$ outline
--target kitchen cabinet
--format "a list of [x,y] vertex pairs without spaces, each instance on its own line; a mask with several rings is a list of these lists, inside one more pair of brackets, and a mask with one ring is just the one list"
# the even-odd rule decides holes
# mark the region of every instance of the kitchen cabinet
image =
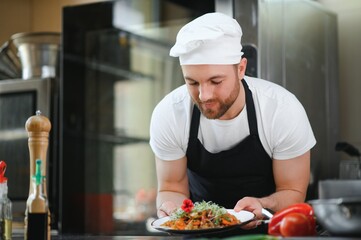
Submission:
[[[84,233],[102,234],[142,235],[147,234],[144,221],[155,215],[156,179],[154,156],[149,145],[149,127],[151,114],[158,101],[169,92],[184,83],[178,59],[168,56],[177,32],[184,23],[206,12],[214,11],[214,1],[206,1],[199,5],[191,6],[183,5],[177,1],[166,0],[160,1],[127,1],[120,0],[65,7],[63,11],[63,56],[61,80],[62,102],[60,124],[62,128],[60,146],[62,165],[59,185],[61,189],[59,211],[61,226],[60,232],[65,233],[79,232]],[[177,9],[176,14],[169,16],[168,8]]]

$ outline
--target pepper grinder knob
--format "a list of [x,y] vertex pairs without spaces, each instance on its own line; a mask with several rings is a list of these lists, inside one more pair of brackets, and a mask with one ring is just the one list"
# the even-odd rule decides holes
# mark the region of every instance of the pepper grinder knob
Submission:
[[30,117],[26,122],[25,127],[27,131],[29,134],[33,132],[38,133],[43,132],[45,135],[45,133],[49,133],[51,129],[51,124],[48,118],[42,115],[40,110],[37,110],[35,115]]

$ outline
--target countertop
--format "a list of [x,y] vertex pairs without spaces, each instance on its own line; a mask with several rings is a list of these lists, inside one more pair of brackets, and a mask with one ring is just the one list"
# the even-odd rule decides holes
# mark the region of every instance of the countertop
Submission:
[[[217,240],[221,239],[228,240],[237,240],[236,237],[238,236],[223,237],[215,236],[211,234],[189,235],[178,235],[162,232],[155,232],[147,234],[139,235],[121,235],[123,234],[115,235],[93,235],[71,234],[59,234],[57,230],[52,230],[51,237],[52,240],[77,240],[81,239],[88,240]],[[321,228],[317,228],[318,236],[306,237],[296,237],[280,238],[280,240],[330,240],[360,240],[361,237],[348,237],[330,236],[327,231]],[[13,231],[12,238],[14,240],[20,239],[24,240],[24,233],[23,229],[19,230]],[[247,236],[255,236],[253,235],[239,235],[240,239],[244,240],[247,239]]]
[[[52,237],[52,240],[75,240],[79,239],[90,240],[178,240],[189,239],[189,238],[170,236],[166,237],[144,236],[88,236],[74,235],[70,235],[68,236],[60,236]],[[354,238],[334,237],[294,237],[290,238],[282,238],[282,240],[317,240],[321,239],[334,240],[358,240],[361,238]],[[25,238],[19,236],[17,237],[16,237],[11,238],[15,240],[18,239],[23,239]]]
[[[194,238],[190,236],[169,235],[163,236],[113,236],[91,235],[55,235],[57,236],[52,236],[52,240],[76,240],[80,239],[89,240],[183,240],[200,239],[205,240],[208,238],[200,237],[202,238],[196,237]],[[319,236],[315,237],[300,237],[282,238],[279,239],[286,240],[318,240],[322,239],[327,240],[359,240],[360,238],[339,237],[323,236]],[[13,236],[13,240],[19,239],[23,239],[25,238],[19,235],[17,236]],[[212,239],[211,237],[207,239]],[[241,236],[244,237],[245,235]],[[248,235],[251,236],[253,235]],[[215,239],[217,238],[212,238]]]

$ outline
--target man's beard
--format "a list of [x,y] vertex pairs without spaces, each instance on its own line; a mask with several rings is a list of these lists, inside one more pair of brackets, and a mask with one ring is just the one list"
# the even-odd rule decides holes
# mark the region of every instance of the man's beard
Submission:
[[[228,98],[227,97],[224,101],[217,99],[211,99],[205,102],[201,102],[198,97],[197,100],[192,99],[196,104],[204,116],[209,119],[218,119],[222,117],[230,108],[233,105],[237,98],[239,94],[240,88],[240,81],[235,81],[235,84],[233,89]],[[217,109],[212,109],[204,107],[205,106],[203,105],[208,103],[216,103],[217,105]]]

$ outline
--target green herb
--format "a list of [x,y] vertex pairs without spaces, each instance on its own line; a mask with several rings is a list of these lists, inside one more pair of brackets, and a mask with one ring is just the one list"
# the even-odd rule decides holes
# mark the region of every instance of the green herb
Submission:
[[194,203],[194,206],[191,212],[189,213],[188,213],[184,211],[180,208],[175,211],[170,217],[173,220],[178,219],[184,217],[190,216],[193,214],[202,212],[206,210],[211,212],[212,216],[216,219],[220,218],[223,214],[227,213],[227,210],[223,207],[221,207],[215,203],[211,202],[212,201],[207,202],[205,201],[201,201],[203,202],[198,202]]

